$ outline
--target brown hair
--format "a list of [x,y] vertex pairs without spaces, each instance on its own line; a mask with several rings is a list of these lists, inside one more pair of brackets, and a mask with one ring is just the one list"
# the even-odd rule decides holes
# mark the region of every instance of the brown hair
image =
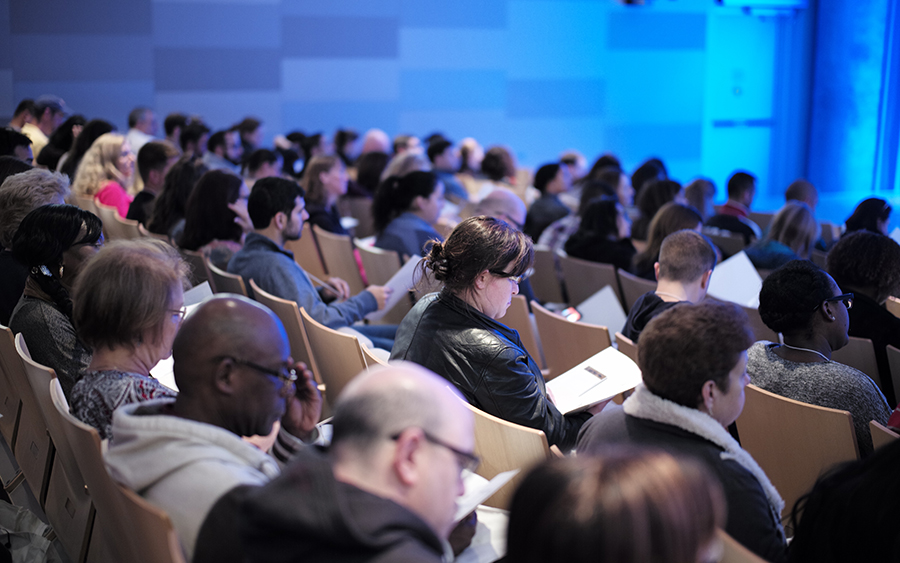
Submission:
[[712,242],[705,236],[692,230],[685,229],[674,232],[664,239],[660,248],[658,261],[660,265],[659,278],[685,283],[693,282],[700,278],[704,273],[714,268],[717,260],[716,250]]
[[659,259],[662,243],[667,236],[677,231],[685,229],[694,229],[703,222],[702,217],[694,208],[673,202],[668,202],[660,208],[650,222],[647,233],[647,248],[635,257],[635,263],[638,270],[652,270],[655,262]]
[[507,559],[519,563],[614,561],[618,563],[695,563],[702,550],[713,540],[716,527],[723,525],[725,518],[724,494],[718,482],[696,461],[678,458],[658,450],[616,447],[603,451],[602,455],[559,459],[546,462],[530,472],[515,493],[510,510]]
[[478,275],[486,270],[501,269],[512,263],[511,275],[516,276],[524,273],[532,266],[534,258],[533,246],[530,238],[504,221],[488,216],[476,216],[465,220],[456,227],[445,242],[434,241],[429,253],[423,260],[423,267],[432,270],[436,279],[442,283],[447,290],[456,293],[464,292],[473,286]]
[[329,171],[337,164],[341,162],[336,156],[316,156],[310,160],[304,174],[302,181],[302,186],[306,194],[305,199],[307,203],[324,204],[327,198],[326,197],[324,185],[320,179],[320,175]]
[[175,249],[163,242],[151,240],[115,241],[101,249],[80,274],[76,282],[73,293],[74,308],[73,323],[82,342],[92,349],[125,347],[133,350],[143,339],[150,338],[155,344],[160,340],[163,324],[172,306],[171,290],[174,285],[186,286],[188,268]]
[[668,310],[651,320],[641,334],[638,356],[644,383],[649,390],[660,397],[690,408],[697,408],[701,401],[701,390],[706,381],[712,380],[721,391],[727,393],[729,389],[729,373],[737,364],[741,354],[753,344],[754,340],[747,315],[736,304],[721,302],[705,301],[695,305],[682,304]]

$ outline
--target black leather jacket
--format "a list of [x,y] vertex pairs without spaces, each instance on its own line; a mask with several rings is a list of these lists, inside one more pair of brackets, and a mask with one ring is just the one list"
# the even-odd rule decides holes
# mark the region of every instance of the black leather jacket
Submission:
[[448,292],[423,297],[404,319],[398,329],[390,359],[408,360],[423,366],[453,382],[472,405],[499,418],[543,431],[551,445],[556,444],[563,452],[571,449],[584,422],[591,417],[587,412],[564,416],[546,397],[545,383],[538,366],[525,350],[516,331],[486,316]]

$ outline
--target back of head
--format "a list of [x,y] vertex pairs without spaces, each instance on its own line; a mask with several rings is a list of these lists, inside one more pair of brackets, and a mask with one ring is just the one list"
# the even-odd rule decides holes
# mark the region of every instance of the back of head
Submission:
[[609,154],[604,154],[597,158],[597,159],[593,164],[587,176],[595,180],[600,171],[606,168],[615,168],[622,172],[622,168],[621,163],[615,155]]
[[714,212],[712,209],[712,203],[716,190],[715,185],[709,179],[703,178],[699,178],[689,183],[684,189],[685,198],[690,206],[694,207],[700,213],[704,220],[710,217]]
[[454,293],[462,293],[473,287],[476,277],[486,270],[509,268],[507,271],[513,276],[522,275],[532,266],[534,258],[533,246],[530,238],[514,227],[501,220],[485,216],[477,216],[466,219],[455,228],[445,242],[435,242],[424,260],[425,266],[433,271],[436,279],[442,283],[446,289]]
[[759,312],[764,324],[777,333],[789,333],[806,330],[808,334],[812,334],[811,322],[816,308],[826,299],[833,296],[828,275],[811,262],[804,260],[793,260],[772,272],[763,282],[759,297]]
[[796,201],[806,203],[813,209],[818,201],[818,194],[817,190],[813,184],[806,180],[801,178],[796,180],[789,185],[785,192],[785,202]]
[[213,170],[206,173],[198,180],[187,201],[185,211],[185,225],[183,237],[180,243],[183,248],[190,250],[196,250],[214,240],[222,240],[239,241],[243,230],[235,221],[236,216],[227,205],[237,200],[243,183],[242,179],[231,173],[221,170]]
[[790,201],[775,215],[766,238],[784,244],[790,248],[799,256],[805,259],[809,257],[820,230],[819,225],[809,207],[804,203],[797,201]]
[[216,149],[220,147],[224,150],[227,150],[227,142],[226,135],[231,131],[225,130],[217,131],[210,136],[207,142],[207,150],[210,152],[215,152]]
[[363,146],[361,150],[362,154],[370,152],[378,152],[387,153],[391,149],[389,137],[385,132],[379,129],[370,129],[364,134]]
[[391,176],[381,183],[375,193],[372,205],[372,213],[374,225],[377,232],[382,232],[393,219],[412,208],[414,202],[417,197],[429,198],[435,189],[438,181],[434,173],[422,171],[414,171],[401,176]]
[[35,111],[35,103],[33,99],[25,99],[21,100],[14,110],[14,117],[17,117],[26,112],[33,118]]
[[827,257],[827,269],[841,288],[852,288],[857,291],[874,290],[875,294],[869,296],[880,304],[890,296],[900,294],[900,246],[891,238],[880,234],[866,231],[856,231],[845,236],[832,248]]
[[185,210],[188,198],[195,185],[208,170],[199,159],[193,160],[189,157],[183,157],[171,167],[165,177],[163,190],[160,195],[156,198],[151,218],[148,225],[150,232],[161,234],[168,234],[173,225],[185,216]]
[[69,180],[61,174],[41,169],[31,169],[8,177],[0,186],[0,246],[7,248],[11,247],[13,237],[23,218],[36,208],[50,204],[62,204],[69,193]]
[[253,223],[254,229],[263,229],[267,228],[277,213],[282,212],[289,216],[295,206],[297,197],[304,198],[304,190],[293,181],[276,177],[262,178],[255,183],[248,200],[248,212]]
[[8,177],[33,169],[33,166],[15,157],[6,155],[7,156],[0,156],[0,185],[2,185]]
[[326,199],[325,187],[319,175],[329,172],[340,160],[335,156],[323,156],[314,157],[308,161],[302,182],[306,195],[307,203],[324,204]]
[[250,154],[247,160],[246,165],[247,173],[254,176],[264,164],[268,164],[273,165],[277,163],[279,156],[277,152],[267,149],[257,149]]
[[481,172],[489,179],[496,182],[515,176],[516,171],[512,157],[508,150],[502,146],[493,146],[485,154],[481,163]]
[[690,408],[697,408],[701,401],[701,391],[705,382],[711,380],[724,392],[729,392],[729,373],[737,364],[741,354],[751,346],[754,340],[747,315],[735,304],[722,302],[704,301],[698,304],[682,304],[667,310],[650,321],[641,334],[638,356],[644,383],[649,390],[658,396]]
[[370,193],[374,193],[380,181],[380,179],[390,159],[389,154],[378,151],[371,151],[363,154],[358,158],[356,163],[357,173],[357,183],[367,189]]
[[430,162],[434,163],[436,158],[445,152],[449,148],[453,146],[452,142],[443,138],[442,138],[430,143],[427,150],[427,155]]
[[525,204],[515,193],[508,189],[500,187],[491,192],[476,205],[473,215],[485,215],[506,220],[510,220],[516,224],[513,225],[521,231],[525,221],[527,212]]
[[204,123],[197,121],[192,121],[182,128],[179,142],[183,151],[187,149],[189,145],[198,143],[202,137],[210,132],[210,129]]
[[174,134],[177,129],[182,129],[188,124],[188,118],[184,114],[175,112],[167,115],[164,121],[164,127],[165,135],[168,137]]
[[681,190],[681,185],[674,181],[668,180],[651,181],[645,184],[638,194],[636,201],[636,205],[647,220],[652,220],[661,207],[667,203],[672,202]]
[[406,134],[400,134],[395,137],[392,144],[393,153],[396,155],[408,149],[410,144],[414,138],[413,136]]
[[659,278],[684,283],[696,282],[704,273],[715,268],[717,257],[714,245],[706,236],[689,229],[684,229],[675,232],[665,237],[659,250]]
[[173,288],[187,285],[188,268],[175,249],[169,245],[156,240],[141,239],[113,242],[104,247],[86,266],[76,281],[73,294],[74,307],[73,321],[80,340],[94,350],[101,348],[115,349],[121,347],[132,349],[147,338],[156,343],[161,337],[163,323],[172,315]]
[[552,163],[550,164],[546,164],[540,167],[535,174],[534,179],[534,187],[542,193],[545,193],[547,185],[555,178],[559,170],[560,166],[558,163]]
[[604,196],[608,196],[617,198],[615,185],[597,180],[587,180],[581,184],[581,196],[578,211],[578,216],[583,216],[590,202],[599,197]]
[[668,178],[665,168],[658,159],[653,158],[644,162],[632,175],[631,180],[632,186],[639,196],[645,185],[651,181],[658,180],[664,180]]
[[729,178],[727,186],[728,199],[737,200],[741,199],[746,192],[755,189],[756,179],[753,175],[745,172],[736,172]]
[[867,230],[873,232],[881,232],[878,223],[882,221],[886,223],[889,219],[892,209],[888,202],[879,198],[869,198],[862,201],[856,208],[853,213],[846,221],[846,231],[851,232],[861,230]]
[[591,201],[584,210],[578,231],[583,234],[587,234],[594,236],[605,237],[618,234],[617,220],[619,212],[619,204],[618,199],[613,196],[600,196]]
[[24,134],[9,127],[0,128],[0,156],[15,156],[15,149],[20,146],[27,147],[31,144],[31,140]]
[[254,133],[262,124],[260,120],[253,117],[246,117],[232,128],[239,131],[242,137],[245,135]]
[[674,232],[686,229],[696,229],[702,225],[702,217],[694,208],[676,203],[670,202],[662,206],[652,219],[648,228],[648,246],[636,259],[638,263],[649,262],[649,267],[658,260],[664,239]]
[[147,111],[151,111],[148,107],[139,106],[130,112],[128,118],[128,128],[134,128],[144,117]]
[[599,456],[582,456],[545,462],[530,472],[517,490],[511,504],[507,541],[507,559],[520,563],[559,561],[583,563],[600,561],[622,563],[696,563],[713,540],[717,526],[724,525],[725,509],[723,492],[717,481],[696,461],[676,458],[662,451],[631,448],[608,448]]
[[85,196],[94,196],[107,181],[116,181],[124,186],[127,182],[124,176],[118,168],[118,162],[121,155],[122,147],[125,137],[116,133],[105,133],[97,138],[85,154],[79,165],[72,183],[72,190],[76,195]]
[[170,159],[177,157],[180,153],[176,148],[167,142],[163,141],[150,141],[142,146],[137,155],[137,167],[145,184],[149,182],[149,175],[152,170],[163,170]]
[[404,176],[415,171],[427,171],[431,169],[431,165],[422,154],[411,152],[406,152],[395,156],[391,159],[381,175],[381,179],[384,180],[392,176]]
[[105,134],[115,131],[115,127],[110,123],[101,119],[95,119],[87,122],[82,131],[75,140],[72,152],[64,164],[60,171],[73,179],[77,169],[81,161],[96,139]]

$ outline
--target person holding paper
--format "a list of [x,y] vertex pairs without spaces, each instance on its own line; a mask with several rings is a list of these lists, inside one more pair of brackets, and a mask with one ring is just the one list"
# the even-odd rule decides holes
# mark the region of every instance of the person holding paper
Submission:
[[[525,349],[516,331],[498,321],[505,315],[513,295],[518,294],[518,285],[533,263],[533,247],[530,239],[520,231],[501,220],[485,216],[476,216],[459,223],[445,243],[435,243],[423,264],[444,287],[440,292],[424,296],[408,314],[399,327],[390,359],[409,360],[424,366],[451,381],[473,406],[500,418],[544,431],[549,443],[563,450],[571,450],[579,429],[591,414],[583,412],[563,416],[549,398],[540,369]],[[591,410],[598,411],[606,404],[602,403]]]
[[747,350],[753,342],[753,333],[747,316],[737,305],[721,302],[703,302],[675,307],[654,318],[642,333],[638,354],[644,382],[621,406],[611,405],[584,425],[577,444],[578,455],[596,453],[609,444],[624,443],[655,447],[701,461],[720,482],[724,490],[727,507],[725,531],[740,543],[767,561],[778,563],[786,559],[785,537],[780,518],[785,502],[758,464],[728,432],[727,427],[737,419],[744,407],[744,388],[750,381],[747,371]]

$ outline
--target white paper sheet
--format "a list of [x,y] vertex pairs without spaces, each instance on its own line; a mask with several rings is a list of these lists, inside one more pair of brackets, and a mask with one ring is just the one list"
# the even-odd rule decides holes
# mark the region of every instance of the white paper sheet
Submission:
[[384,286],[390,287],[393,291],[384,308],[366,315],[367,319],[375,321],[380,319],[388,312],[402,299],[407,298],[408,291],[414,287],[417,281],[417,267],[421,257],[414,254],[403,266]]
[[572,369],[546,383],[547,390],[552,393],[556,406],[563,414],[583,410],[633,388],[642,382],[641,371],[635,362],[613,347],[609,347],[591,357]]
[[454,517],[454,522],[459,522],[495,493],[520,472],[520,468],[500,473],[490,480],[474,473],[466,471],[463,478],[465,493],[457,499],[457,510]]
[[762,279],[743,250],[715,267],[710,280],[708,294],[713,297],[757,309],[759,305],[759,294],[762,284]]
[[607,285],[580,304],[576,308],[582,315],[581,322],[604,326],[608,328],[613,339],[616,332],[620,332],[625,324],[627,317],[612,287]]
[[184,303],[186,306],[191,305],[197,305],[207,298],[214,295],[208,282],[204,282],[192,288],[184,293]]

